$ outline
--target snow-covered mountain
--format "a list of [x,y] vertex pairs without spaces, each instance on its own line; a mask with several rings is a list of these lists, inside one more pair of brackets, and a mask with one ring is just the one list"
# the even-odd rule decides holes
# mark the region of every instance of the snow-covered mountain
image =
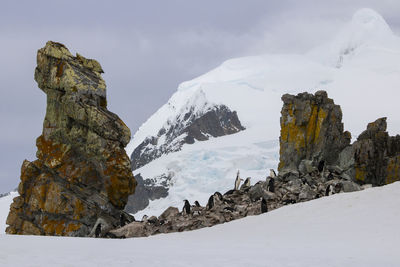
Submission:
[[[398,224],[400,217],[398,210],[400,203],[400,181],[386,186],[367,189],[359,192],[337,194],[302,203],[286,206],[258,216],[251,216],[225,224],[199,230],[180,233],[162,234],[145,238],[113,239],[53,237],[47,236],[25,236],[0,234],[0,266],[7,266],[167,266],[300,266],[351,266],[356,267],[381,266],[390,267],[398,266],[400,261],[398,246],[400,235]],[[12,202],[0,197],[0,218],[8,213],[8,205]]]
[[[354,138],[365,129],[367,123],[384,116],[388,116],[388,129],[391,134],[400,133],[400,120],[397,96],[400,85],[400,38],[395,35],[382,17],[372,9],[363,9],[356,12],[350,22],[329,43],[323,44],[304,54],[271,54],[231,59],[215,69],[199,77],[181,84],[166,104],[147,120],[135,134],[127,148],[129,155],[142,145],[147,150],[146,154],[157,153],[157,157],[152,158],[134,170],[134,175],[139,173],[146,179],[150,179],[153,186],[162,185],[169,189],[167,198],[151,201],[149,206],[139,214],[158,214],[170,205],[181,206],[183,199],[198,200],[204,205],[209,195],[215,191],[225,191],[232,188],[236,172],[240,169],[242,177],[252,177],[252,182],[265,178],[268,168],[276,168],[279,158],[278,152],[279,120],[282,103],[280,99],[284,93],[314,92],[318,90],[326,90],[331,98],[342,107],[345,128],[351,132]],[[180,134],[168,141],[165,137],[165,129],[175,129],[180,124],[189,107],[197,114],[204,114],[214,106],[224,106],[231,112],[236,112],[237,117],[244,129],[233,134],[216,137],[206,134],[207,140],[201,141],[195,138],[193,143],[184,143],[178,141],[186,136]],[[158,144],[175,146],[174,142],[179,142],[179,149],[160,150]],[[154,137],[158,138],[157,142],[142,144]]]

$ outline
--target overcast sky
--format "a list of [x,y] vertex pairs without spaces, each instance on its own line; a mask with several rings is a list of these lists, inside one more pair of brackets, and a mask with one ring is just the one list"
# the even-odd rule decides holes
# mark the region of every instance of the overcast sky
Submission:
[[35,140],[41,133],[46,104],[45,95],[38,88],[33,76],[36,63],[36,51],[45,45],[47,39],[64,43],[72,53],[78,52],[86,57],[98,59],[106,73],[102,77],[106,80],[109,109],[120,116],[130,128],[133,134],[146,119],[165,103],[181,82],[194,78],[220,65],[224,60],[234,57],[267,53],[301,53],[327,40],[348,21],[356,10],[363,7],[371,7],[381,13],[397,35],[400,30],[400,1],[396,0],[336,0],[325,1],[297,0],[278,1],[260,0],[189,0],[95,1],[37,1],[0,1],[0,93],[1,130],[0,135],[0,193],[9,191],[18,185],[21,165],[24,159],[35,160]]

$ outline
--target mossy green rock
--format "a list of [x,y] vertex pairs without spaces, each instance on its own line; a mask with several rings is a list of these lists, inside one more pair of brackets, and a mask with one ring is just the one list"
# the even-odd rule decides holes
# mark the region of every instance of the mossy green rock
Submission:
[[107,110],[106,85],[101,76],[102,68],[96,60],[85,58],[77,53],[75,58],[63,44],[49,41],[46,46],[38,50],[35,77],[39,87],[47,96],[47,107],[42,134],[37,140],[37,160],[31,162],[24,160],[21,171],[21,181],[18,189],[20,196],[16,197],[11,205],[7,222],[9,226],[5,231],[10,234],[32,234],[43,235],[88,236],[99,219],[107,224],[108,229],[120,226],[121,219],[128,216],[123,211],[129,195],[134,193],[136,182],[131,171],[130,159],[126,154],[124,148],[130,140],[130,130],[117,115]]

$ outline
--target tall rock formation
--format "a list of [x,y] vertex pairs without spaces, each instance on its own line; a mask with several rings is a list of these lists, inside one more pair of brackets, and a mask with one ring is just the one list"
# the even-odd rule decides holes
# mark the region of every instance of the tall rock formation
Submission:
[[103,234],[110,228],[114,228],[130,218],[123,210],[130,194],[134,193],[136,183],[131,172],[130,160],[124,149],[130,139],[130,130],[118,116],[107,110],[105,81],[101,78],[102,68],[96,60],[85,58],[77,53],[75,58],[63,44],[49,41],[44,48],[38,50],[35,77],[39,87],[47,96],[47,106],[42,135],[37,138],[37,160],[31,162],[24,160],[21,170],[21,181],[18,189],[20,196],[16,197],[11,205],[7,221],[8,227],[5,232],[12,234],[54,235],[65,236],[86,236],[94,234],[94,226]]
[[367,128],[357,139],[353,146],[354,160],[355,178],[358,182],[365,183],[370,183],[374,185],[382,185],[391,183],[400,180],[400,134],[391,138],[386,130],[387,126],[386,118],[384,117],[368,124]]
[[278,169],[280,172],[291,171],[298,171],[302,161],[314,167],[320,165],[335,164],[341,151],[350,144],[351,138],[351,133],[343,131],[342,114],[340,106],[335,104],[333,100],[328,97],[326,91],[318,91],[314,95],[307,93],[301,93],[296,96],[287,94],[281,96],[284,103],[281,111],[280,160]]

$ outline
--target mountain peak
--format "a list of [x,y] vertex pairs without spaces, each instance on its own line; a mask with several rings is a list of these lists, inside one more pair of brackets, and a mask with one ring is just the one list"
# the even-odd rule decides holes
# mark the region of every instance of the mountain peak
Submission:
[[375,10],[368,8],[362,8],[354,13],[351,23],[353,30],[364,30],[383,33],[383,32],[392,34],[392,32],[390,28],[383,17],[377,12]]

